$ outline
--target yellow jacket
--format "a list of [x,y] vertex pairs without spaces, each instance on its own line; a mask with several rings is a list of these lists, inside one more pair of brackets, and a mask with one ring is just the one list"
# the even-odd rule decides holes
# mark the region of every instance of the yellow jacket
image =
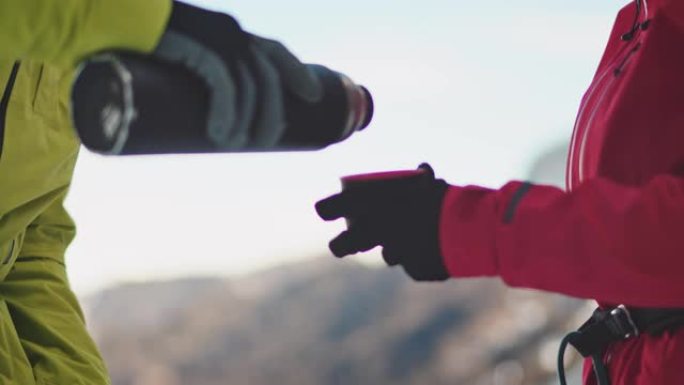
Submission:
[[171,0],[1,0],[0,5],[0,146],[0,384],[41,385],[109,384],[106,368],[85,328],[81,310],[69,287],[64,264],[64,253],[75,234],[74,224],[63,207],[80,145],[70,125],[68,94],[76,63],[95,52],[119,48],[147,53],[154,48],[163,31],[171,10]]

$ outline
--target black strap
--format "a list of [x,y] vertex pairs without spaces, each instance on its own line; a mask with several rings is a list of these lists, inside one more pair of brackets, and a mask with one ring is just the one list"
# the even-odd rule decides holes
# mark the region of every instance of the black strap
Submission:
[[680,326],[684,325],[684,309],[646,308],[629,308],[621,305],[613,309],[596,309],[589,320],[578,329],[579,333],[569,340],[570,344],[578,350],[583,357],[588,357],[595,353],[603,351],[610,343],[637,336],[642,333],[653,335],[658,335],[667,330],[671,330]]
[[601,352],[611,343],[634,336],[638,336],[640,330],[632,317],[632,312],[622,305],[611,310],[596,309],[590,318],[579,328],[578,333],[573,336],[568,342],[585,358]]
[[639,329],[644,333],[656,336],[661,334],[666,331],[671,331],[679,327],[684,325],[684,309],[660,309],[639,308],[631,310],[634,321]]
[[627,308],[624,304],[612,309],[596,309],[588,321],[581,326],[578,331],[568,334],[563,340],[559,351],[558,370],[561,384],[565,384],[563,361],[564,350],[569,343],[584,357],[591,357],[599,385],[609,385],[609,381],[606,368],[602,361],[601,356],[610,343],[635,337],[641,334],[658,335],[668,330],[673,330],[684,325],[684,308]]

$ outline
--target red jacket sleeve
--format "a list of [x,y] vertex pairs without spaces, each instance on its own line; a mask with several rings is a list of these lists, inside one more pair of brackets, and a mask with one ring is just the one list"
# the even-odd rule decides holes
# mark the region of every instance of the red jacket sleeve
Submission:
[[453,277],[499,276],[511,286],[539,289],[616,304],[622,303],[634,306],[684,307],[684,179],[669,175],[657,176],[643,187],[629,187],[599,178],[587,181],[571,192],[552,187],[512,182],[497,190],[473,186],[463,187],[451,186],[445,197],[440,220],[440,244],[445,263]]

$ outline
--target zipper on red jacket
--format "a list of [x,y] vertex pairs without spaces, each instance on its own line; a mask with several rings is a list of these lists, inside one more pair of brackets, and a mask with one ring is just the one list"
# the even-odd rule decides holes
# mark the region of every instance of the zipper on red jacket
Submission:
[[20,62],[16,61],[14,64],[9,78],[0,101],[0,159],[3,151],[4,138],[6,122],[6,118],[9,101],[20,66]]
[[626,56],[620,60],[616,66],[607,68],[607,72],[611,73],[610,79],[603,87],[602,92],[596,102],[593,106],[587,122],[581,135],[581,141],[579,146],[578,155],[579,159],[577,164],[578,180],[580,183],[585,179],[584,172],[584,162],[586,151],[586,144],[596,114],[603,103],[608,92],[619,77],[627,64],[641,46],[641,42],[637,42],[634,46],[630,48]]
[[[625,45],[614,55],[610,62],[606,65],[604,70],[596,75],[584,97],[581,105],[574,125],[570,143],[566,174],[566,188],[571,191],[574,187],[573,182],[573,176],[576,164],[575,158],[581,154],[574,154],[577,147],[577,141],[584,132],[582,128],[586,128],[588,124],[580,125],[582,119],[586,117],[585,112],[597,91],[602,89],[604,90],[615,80],[607,76],[612,73],[615,66],[623,56],[629,45]],[[594,110],[597,103],[593,103],[592,107],[592,112],[589,116],[593,115]],[[608,80],[607,85],[603,85],[606,79]],[[632,56],[628,54],[627,56]]]
[[[648,7],[646,0],[636,0],[637,8],[632,28],[620,37],[628,44],[617,53],[589,89],[585,97],[586,103],[581,106],[572,135],[566,175],[566,186],[569,191],[575,187],[573,181],[575,173],[579,173],[577,180],[581,182],[584,178],[583,173],[586,141],[595,115],[602,104],[609,89],[621,74],[625,66],[640,48],[641,44],[638,38],[641,32],[649,28]],[[596,101],[591,105],[589,115],[584,115],[589,102],[600,89],[601,93]],[[642,11],[642,6],[645,19],[644,23],[639,21]],[[580,119],[584,120],[588,116],[588,121],[580,127]],[[575,148],[579,139],[579,148]]]
[[[624,57],[630,57],[632,55],[622,56],[626,47],[617,53],[611,61],[591,85],[584,98],[585,102],[581,106],[577,116],[571,139],[566,178],[566,186],[569,191],[575,187],[573,181],[575,170],[578,166],[580,162],[575,160],[576,157],[582,157],[582,150],[586,136],[586,132],[589,125],[593,120],[593,117],[604,98],[607,91],[615,80],[614,72],[617,63],[624,62],[617,66],[621,68],[626,64]],[[590,102],[600,89],[601,93],[597,101],[594,101],[590,107]],[[579,151],[577,151],[577,140],[581,140]],[[589,122],[580,125],[580,122],[588,118]],[[588,114],[585,113],[587,108],[592,108]]]

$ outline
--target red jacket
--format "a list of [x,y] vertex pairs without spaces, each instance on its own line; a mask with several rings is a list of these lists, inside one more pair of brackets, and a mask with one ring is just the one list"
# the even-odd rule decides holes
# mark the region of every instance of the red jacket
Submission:
[[[450,187],[445,199],[440,222],[440,241],[445,263],[454,277],[499,276],[510,285],[552,291],[578,297],[596,299],[599,303],[646,307],[684,307],[684,0],[642,0],[639,8],[635,1],[620,11],[605,52],[590,88],[582,100],[573,135],[567,169],[567,192],[553,187],[512,182],[496,190],[476,186]],[[684,384],[684,328],[656,337],[646,335],[613,344],[604,355],[613,385]],[[585,384],[595,384],[589,368],[585,365]],[[638,27],[629,41],[620,38],[634,26]]]

